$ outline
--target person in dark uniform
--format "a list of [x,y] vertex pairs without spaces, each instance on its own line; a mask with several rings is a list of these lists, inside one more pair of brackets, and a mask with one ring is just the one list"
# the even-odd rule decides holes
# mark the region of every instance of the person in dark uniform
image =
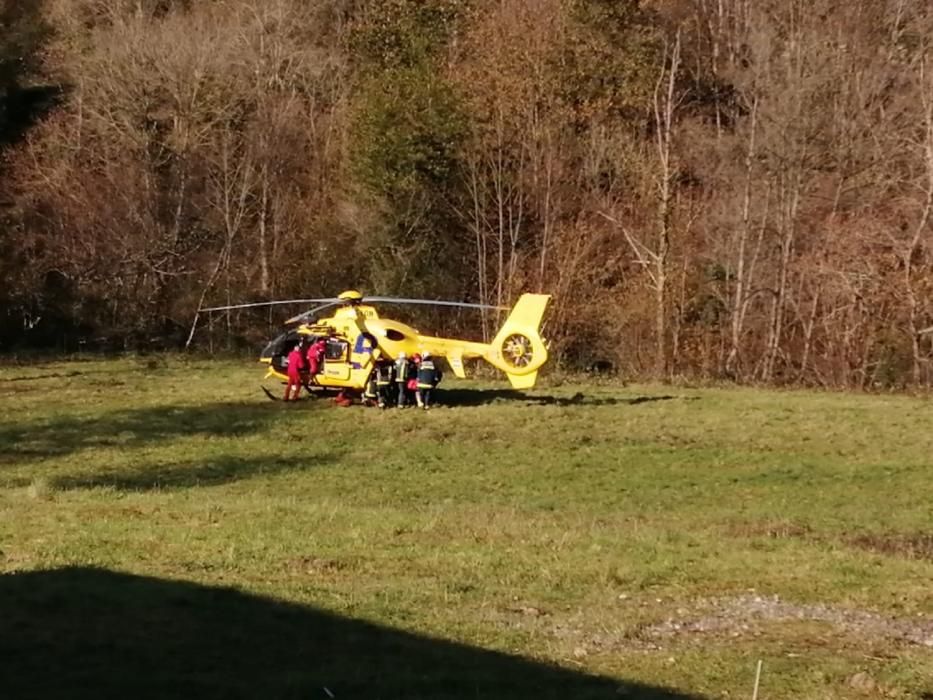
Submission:
[[403,351],[399,353],[394,366],[394,373],[397,395],[397,407],[401,408],[406,406],[407,384],[409,377],[410,367],[410,363],[405,352]]
[[432,394],[434,389],[440,381],[442,377],[440,369],[436,367],[433,358],[429,352],[424,352],[418,370],[416,399],[419,407],[428,410],[431,404]]
[[392,393],[395,382],[394,379],[395,365],[390,358],[381,357],[377,360],[375,368],[376,384],[376,389],[378,396],[378,407],[385,408],[392,400]]
[[377,388],[377,370],[374,366],[367,379],[364,387],[363,396],[364,405],[371,406],[376,404],[378,395]]

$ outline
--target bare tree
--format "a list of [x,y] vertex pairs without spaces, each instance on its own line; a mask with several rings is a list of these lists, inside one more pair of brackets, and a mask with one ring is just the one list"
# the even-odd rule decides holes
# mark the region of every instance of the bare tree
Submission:
[[655,372],[660,377],[666,376],[667,368],[667,330],[669,265],[676,180],[678,173],[673,152],[675,116],[684,96],[677,89],[681,57],[681,34],[678,30],[671,45],[664,52],[664,63],[657,80],[654,93],[655,167],[653,174],[656,202],[654,230],[649,244],[619,218],[603,212],[603,216],[618,226],[639,265],[647,276],[654,296]]

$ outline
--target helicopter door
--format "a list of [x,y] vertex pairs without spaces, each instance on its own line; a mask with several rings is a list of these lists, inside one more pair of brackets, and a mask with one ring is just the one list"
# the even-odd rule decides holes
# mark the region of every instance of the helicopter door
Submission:
[[348,342],[342,339],[332,337],[327,339],[325,350],[325,359],[323,373],[325,377],[340,380],[348,380],[350,376],[349,353],[349,346]]

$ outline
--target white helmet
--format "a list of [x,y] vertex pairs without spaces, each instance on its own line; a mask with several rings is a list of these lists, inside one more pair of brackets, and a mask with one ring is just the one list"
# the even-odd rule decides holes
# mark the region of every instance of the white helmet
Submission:
[[427,351],[425,351],[422,355],[422,359],[427,359],[431,358],[431,353]]
[[407,357],[406,353],[404,351],[400,351],[398,354],[398,359],[406,359]]

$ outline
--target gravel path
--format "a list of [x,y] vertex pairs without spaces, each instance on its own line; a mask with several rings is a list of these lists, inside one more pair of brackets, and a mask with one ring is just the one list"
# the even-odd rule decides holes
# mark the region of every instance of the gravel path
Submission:
[[[575,645],[574,656],[581,657],[591,652],[628,649],[639,650],[661,650],[675,642],[703,643],[707,637],[733,638],[766,636],[766,623],[805,622],[824,623],[854,639],[867,643],[890,642],[933,650],[933,619],[925,615],[909,618],[900,618],[866,611],[823,604],[797,604],[784,601],[779,596],[750,595],[704,599],[688,606],[683,604],[674,610],[675,614],[660,622],[627,629],[594,631],[569,622],[548,625],[544,623],[550,633]],[[547,614],[535,608],[522,607],[510,611],[535,620],[510,623],[518,626],[541,625]]]
[[739,636],[753,631],[756,622],[814,621],[827,623],[847,633],[865,640],[886,640],[933,648],[933,620],[926,617],[896,618],[875,613],[820,604],[794,604],[782,600],[777,596],[748,595],[730,598],[711,599],[699,605],[695,616],[670,619],[641,629],[638,636],[644,639],[661,639],[706,633],[716,633]]

